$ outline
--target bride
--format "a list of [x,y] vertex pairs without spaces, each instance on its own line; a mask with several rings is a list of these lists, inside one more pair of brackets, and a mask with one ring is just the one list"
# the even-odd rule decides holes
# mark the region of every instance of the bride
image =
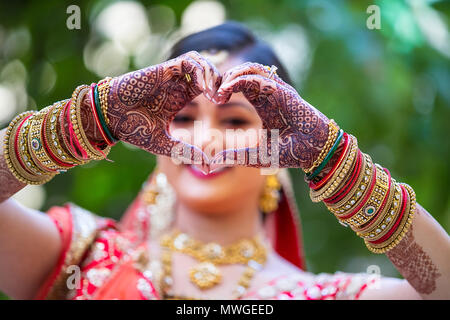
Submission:
[[[183,38],[175,45],[169,61],[114,78],[106,78],[96,84],[77,87],[70,99],[60,101],[37,112],[31,111],[18,115],[0,134],[2,144],[0,162],[0,290],[15,299],[388,299],[448,299],[450,290],[450,239],[441,226],[417,203],[413,189],[391,177],[388,170],[372,162],[371,157],[359,150],[357,139],[304,100],[289,83],[288,74],[270,47],[256,38],[248,29],[236,23],[227,23]],[[10,197],[28,184],[43,184],[62,172],[75,166],[106,158],[109,151],[119,140],[157,154],[157,169],[146,180],[142,188],[119,222],[101,217],[71,203],[51,208],[46,214],[22,206]],[[372,252],[386,255],[405,279],[398,279],[340,272],[316,275],[306,271],[299,217],[286,167],[305,171],[312,201],[324,203],[340,222],[356,232]],[[278,160],[279,170],[263,171],[268,165],[261,153]],[[266,147],[259,136],[243,133],[261,129],[269,131]],[[174,150],[181,145],[184,152],[181,163],[175,159]],[[236,141],[245,143],[243,149],[229,149]]]

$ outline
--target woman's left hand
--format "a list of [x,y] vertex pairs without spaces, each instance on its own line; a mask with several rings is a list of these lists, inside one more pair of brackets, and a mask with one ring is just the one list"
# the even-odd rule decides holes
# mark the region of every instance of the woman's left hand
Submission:
[[[307,168],[311,167],[314,161],[318,157],[328,138],[328,124],[330,120],[323,114],[300,97],[294,88],[286,83],[274,73],[269,79],[270,71],[259,63],[245,63],[231,69],[223,75],[222,83],[212,100],[220,104],[226,103],[233,93],[242,92],[249,102],[254,106],[262,121],[263,127],[267,133],[267,142],[259,140],[259,144],[256,148],[234,149],[229,149],[217,154],[211,164],[211,170],[224,165],[225,159],[237,160],[239,165],[255,167],[268,167],[274,165],[274,159],[278,161],[278,167]],[[276,135],[278,129],[278,146],[273,147],[270,141],[277,142],[271,137]],[[260,156],[260,151],[269,157],[269,164],[266,158]]]

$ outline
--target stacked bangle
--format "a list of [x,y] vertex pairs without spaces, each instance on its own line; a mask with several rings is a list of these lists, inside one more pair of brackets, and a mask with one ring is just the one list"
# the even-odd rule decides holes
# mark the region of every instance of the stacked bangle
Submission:
[[[330,154],[335,152],[330,150],[334,149],[333,148],[338,135],[342,133],[342,131],[339,131],[339,127],[332,118],[328,125],[328,138],[326,142],[319,155],[310,168],[304,170],[308,177],[312,175],[311,180],[318,174],[311,174],[312,170],[320,172],[324,166],[321,165]],[[320,166],[322,168],[318,170],[316,168]],[[330,156],[326,162],[332,157]],[[342,136],[339,137],[342,138]]]
[[[30,162],[30,167],[31,165],[32,159],[25,158],[20,155],[18,142],[20,130],[21,130],[23,125],[29,126],[29,122],[26,122],[36,113],[33,111],[27,111],[16,116],[11,122],[7,128],[4,143],[4,155],[7,166],[14,177],[19,181],[23,183],[33,185],[45,183],[54,176],[40,173],[34,174],[25,167],[25,163]],[[23,142],[22,147],[27,148],[24,140]]]
[[64,167],[67,168],[71,168],[81,163],[72,157],[73,156],[65,151],[64,145],[65,137],[62,133],[58,135],[58,122],[63,111],[68,102],[66,101],[59,101],[53,105],[50,113],[52,118],[46,118],[45,126],[42,129],[47,139],[46,143],[48,144],[50,149],[57,156],[53,157]]
[[364,170],[365,162],[365,158],[359,150],[355,164],[356,165],[352,169],[352,173],[349,180],[345,184],[337,193],[330,198],[323,201],[328,206],[329,204],[332,208],[333,206],[339,206],[348,200],[350,192],[351,192],[357,183],[357,179],[361,170]]
[[[85,95],[90,87],[84,85],[77,88],[74,92],[71,99],[57,102],[50,106],[44,108],[38,112],[30,111],[20,114],[10,123],[6,131],[4,143],[4,155],[7,166],[14,177],[21,182],[27,184],[44,184],[61,172],[78,165],[86,163],[93,159],[99,160],[105,158],[110,149],[110,144],[102,149],[89,141],[83,127],[81,116],[81,104]],[[97,114],[97,108],[92,109],[96,111],[93,115]]]
[[101,112],[104,118],[107,125],[109,124],[109,119],[107,115],[108,113],[108,97],[110,89],[110,82],[113,78],[107,77],[106,78],[98,82],[98,93],[100,102]]
[[30,152],[36,160],[34,161],[38,166],[42,166],[43,170],[52,173],[56,173],[60,170],[65,169],[54,162],[50,155],[50,153],[43,128],[45,123],[45,119],[49,113],[49,110],[45,108],[39,112],[30,119],[31,123],[30,128],[28,139],[30,147]]
[[105,149],[101,150],[92,145],[88,139],[84,131],[81,116],[81,110],[80,106],[83,98],[85,94],[87,94],[89,90],[89,86],[83,85],[77,88],[74,93],[72,97],[72,103],[69,109],[70,111],[70,116],[71,126],[74,132],[77,144],[82,148],[89,158],[96,160],[101,160],[105,158],[107,154],[110,150],[110,146],[107,146]]
[[[356,138],[346,133],[340,133],[322,162],[308,177],[310,189],[310,195],[313,202],[323,201],[327,207],[336,217],[341,224],[351,227],[364,241],[368,249],[375,253],[384,253],[395,247],[405,235],[411,225],[416,206],[416,201],[413,189],[406,184],[398,183],[390,175],[388,170],[373,162],[370,156],[361,152],[358,148]],[[333,167],[327,175],[318,182],[311,181],[325,166],[335,151],[336,146],[340,143],[340,139],[345,139],[343,150]]]
[[307,174],[307,179],[310,181],[316,177],[323,169],[332,157],[338,146],[343,136],[343,131],[342,128],[339,132],[338,136],[334,143],[332,147],[321,164],[317,167],[312,174]]
[[365,225],[361,226],[357,231],[357,235],[364,239],[371,240],[377,240],[383,235],[385,231],[389,230],[392,226],[394,221],[402,202],[402,194],[401,187],[394,182],[396,181],[392,179],[393,184],[391,190],[391,194],[388,201],[389,205],[384,208],[386,209],[382,211],[379,217],[374,219]]
[[392,227],[384,236],[377,240],[364,240],[366,245],[369,250],[375,253],[384,253],[392,249],[399,244],[399,243],[404,237],[411,226],[413,217],[415,213],[416,207],[416,199],[414,190],[408,185],[402,183],[400,185],[403,192],[403,203],[402,210],[397,217],[397,219]]
[[323,200],[332,196],[338,189],[340,185],[345,179],[347,174],[350,170],[353,165],[352,165],[356,158],[357,152],[357,142],[355,137],[348,135],[349,142],[346,147],[340,159],[333,168],[330,173],[332,174],[325,185],[319,189],[310,189],[310,196],[313,202],[319,202]]
[[[107,119],[102,110],[102,106],[101,102],[99,98],[99,85],[97,85],[92,88],[93,92],[94,100],[94,104],[96,112],[95,113],[100,123],[98,125],[102,134],[107,142],[110,146],[115,144],[118,140],[112,135],[107,125]],[[104,110],[108,109],[107,108],[107,104],[106,95],[104,92],[108,91],[109,89],[108,83],[102,85],[102,93]]]

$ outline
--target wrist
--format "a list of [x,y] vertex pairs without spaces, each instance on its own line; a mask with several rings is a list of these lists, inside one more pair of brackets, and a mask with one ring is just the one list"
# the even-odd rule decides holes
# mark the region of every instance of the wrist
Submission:
[[343,138],[339,143],[336,150],[333,155],[330,159],[326,164],[322,170],[318,173],[315,179],[312,181],[317,182],[321,181],[324,177],[328,175],[328,174],[336,164],[341,157],[344,150],[345,145],[345,141]]
[[369,155],[362,153],[358,148],[356,138],[348,134],[343,135],[347,138],[341,142],[336,153],[326,166],[314,180],[309,182],[311,198],[313,202],[323,201],[327,207],[336,217],[341,224],[351,227],[364,241],[368,249],[375,253],[385,253],[395,247],[405,235],[411,224],[415,209],[416,200],[414,190],[406,184],[398,183],[392,179],[388,170],[373,162]]
[[92,107],[93,102],[90,94],[87,92],[82,99],[80,106],[81,117],[83,128],[89,141],[95,145],[106,145],[106,142],[96,124],[95,119],[94,111]]

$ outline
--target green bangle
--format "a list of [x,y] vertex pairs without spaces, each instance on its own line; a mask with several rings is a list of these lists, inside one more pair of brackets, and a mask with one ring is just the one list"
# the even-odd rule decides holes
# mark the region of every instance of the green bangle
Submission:
[[105,119],[100,107],[100,102],[98,92],[98,87],[96,84],[94,92],[95,105],[98,116],[99,119],[103,129],[109,140],[115,143],[119,140],[115,138],[114,138],[107,126],[106,123]]
[[343,136],[344,131],[340,128],[339,134],[335,142],[325,158],[321,164],[315,169],[313,173],[309,174],[306,174],[307,178],[309,181],[315,178],[323,169],[332,157],[334,154]]

